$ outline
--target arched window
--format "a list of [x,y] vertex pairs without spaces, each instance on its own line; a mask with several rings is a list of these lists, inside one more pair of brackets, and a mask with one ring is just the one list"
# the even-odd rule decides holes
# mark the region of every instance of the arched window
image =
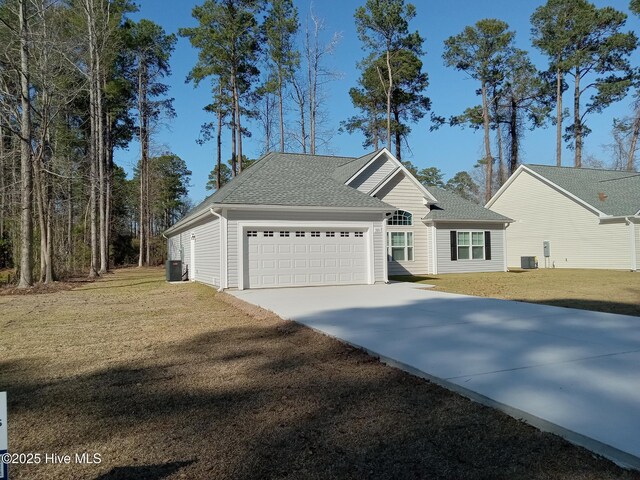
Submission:
[[404,226],[412,226],[412,214],[409,212],[401,210],[397,210],[387,219],[387,224],[397,226],[399,225]]

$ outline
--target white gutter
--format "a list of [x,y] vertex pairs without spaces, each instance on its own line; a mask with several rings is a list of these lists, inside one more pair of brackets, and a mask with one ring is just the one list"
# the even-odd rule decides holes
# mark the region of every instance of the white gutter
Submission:
[[635,228],[635,223],[630,220],[635,217],[627,217],[626,222],[629,228],[630,235],[630,239],[631,245],[630,243],[631,261],[631,271],[637,271],[637,253],[636,249]]
[[219,222],[219,226],[220,258],[220,270],[219,275],[220,283],[219,287],[217,291],[222,292],[226,285],[226,275],[224,275],[225,270],[224,268],[225,264],[226,242],[226,232],[223,226],[223,219],[226,220],[221,214],[215,212],[213,208],[209,208],[209,212],[213,215],[218,218]]

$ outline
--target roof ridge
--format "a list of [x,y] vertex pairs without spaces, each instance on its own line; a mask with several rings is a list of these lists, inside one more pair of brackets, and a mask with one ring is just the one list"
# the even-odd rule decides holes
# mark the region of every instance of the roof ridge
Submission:
[[[548,168],[565,169],[578,171],[585,170],[601,172],[614,172],[623,174],[624,173],[630,173],[626,170],[607,169],[592,167],[580,167],[570,166],[560,165],[562,166],[543,164],[527,163],[522,166],[531,166],[536,167],[536,166]],[[640,172],[631,172],[636,175],[640,175]]]
[[356,157],[337,155],[314,154],[309,153],[289,152],[269,152],[266,154],[283,155],[292,155],[303,156],[314,157],[333,158],[346,159],[344,158],[355,160],[358,158]]

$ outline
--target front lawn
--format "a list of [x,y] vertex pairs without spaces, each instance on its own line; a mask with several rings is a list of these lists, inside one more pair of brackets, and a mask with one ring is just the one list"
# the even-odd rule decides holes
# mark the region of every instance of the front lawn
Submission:
[[405,276],[392,278],[395,280],[415,282],[434,285],[436,289],[449,292],[545,304],[549,305],[600,311],[640,316],[640,272],[608,270],[560,269],[538,269],[536,270],[516,270],[508,272],[456,274],[445,274],[432,276],[414,277]]
[[200,284],[165,284],[161,269],[126,269],[74,289],[34,295],[0,295],[0,390],[9,391],[9,445],[13,453],[100,454],[101,463],[95,465],[48,465],[10,466],[12,479],[252,479],[256,478],[309,479],[341,478],[518,479],[630,479],[639,477],[589,452],[430,383],[379,363],[374,358],[311,330],[283,320]]

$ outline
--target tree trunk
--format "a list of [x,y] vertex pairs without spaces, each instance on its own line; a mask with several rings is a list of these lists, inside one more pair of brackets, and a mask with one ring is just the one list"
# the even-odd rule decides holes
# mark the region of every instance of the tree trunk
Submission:
[[[395,137],[395,155],[398,161],[401,161],[401,133],[399,128],[396,128],[394,133]],[[396,127],[397,126],[399,125],[399,113],[398,111],[394,111],[394,119],[396,123]]]
[[[232,141],[231,139],[232,153],[231,163],[232,171],[232,177],[236,177],[238,173],[237,164],[237,146],[236,135],[237,131],[236,126],[236,116],[235,99],[235,95],[232,93],[231,118],[231,133]],[[232,92],[234,88],[232,85]]]
[[300,141],[303,153],[307,154],[306,123],[306,116],[305,118],[306,107],[305,103],[306,101],[305,94],[304,90],[298,81],[294,78],[292,84],[294,88],[296,94],[297,100],[296,102],[298,107],[299,113]]
[[[308,25],[306,32],[306,50],[308,69],[307,67],[309,103],[309,150],[310,154],[315,155],[316,151],[316,125],[317,107],[316,103],[318,67],[318,24],[314,21],[315,26],[314,45],[312,48],[309,36]],[[303,146],[307,143],[303,134]]]
[[574,166],[581,169],[582,163],[583,131],[582,126],[582,121],[580,117],[580,74],[578,68],[576,68],[575,77],[574,102],[574,127],[575,151]]
[[496,129],[497,142],[498,150],[498,180],[500,187],[504,184],[506,180],[504,154],[503,142],[502,137],[502,130],[501,125],[502,124],[498,123]]
[[86,0],[85,6],[87,19],[88,42],[89,52],[89,64],[90,130],[91,134],[89,158],[90,164],[90,200],[89,204],[90,212],[90,249],[91,255],[89,273],[89,277],[94,279],[98,274],[98,260],[99,252],[98,248],[97,215],[97,170],[98,155],[97,140],[98,136],[97,113],[96,105],[98,90],[96,66],[97,44],[95,36],[95,12],[92,0]]
[[107,185],[106,159],[104,131],[104,117],[102,93],[102,73],[100,65],[100,59],[97,58],[96,73],[97,89],[96,104],[97,126],[98,134],[97,138],[98,150],[99,194],[99,242],[100,266],[99,273],[102,274],[106,273],[108,269],[108,252],[107,235],[106,208],[107,197],[106,193]]
[[0,124],[0,241],[4,240],[4,234],[5,214],[7,190],[5,183],[5,177],[6,173],[5,168],[5,155],[4,130]]
[[[283,152],[285,151],[284,120],[283,105],[283,83],[282,76],[281,72],[278,72],[278,86],[279,108],[279,116],[280,138],[280,151]],[[242,162],[242,156],[241,158],[241,164]]]
[[221,170],[222,158],[221,149],[222,139],[221,141],[223,119],[222,108],[220,103],[222,100],[222,87],[220,84],[218,102],[219,102],[217,110],[218,119],[217,134],[217,159],[216,164],[217,168],[216,181],[216,191],[220,189],[222,181]]
[[561,70],[557,68],[557,74],[556,97],[557,102],[556,121],[556,165],[561,167],[562,163],[561,159],[562,155],[562,129],[563,123],[562,86],[563,74]]
[[147,195],[146,182],[148,166],[148,152],[149,148],[148,135],[148,115],[146,65],[144,59],[139,59],[138,86],[139,135],[141,150],[141,155],[139,173],[140,191],[139,212],[140,216],[139,235],[140,242],[139,249],[139,259],[138,266],[141,267],[148,264],[148,260],[146,246],[148,224],[147,209],[147,204],[148,200]]
[[486,82],[483,81],[481,90],[482,95],[483,124],[484,128],[485,164],[486,171],[485,176],[485,202],[487,202],[491,199],[492,195],[493,160],[491,152],[490,137],[490,119],[487,95],[487,87]]
[[518,123],[518,115],[516,101],[512,96],[510,108],[509,129],[509,140],[510,144],[509,161],[509,168],[508,175],[512,175],[518,166],[519,160],[519,146]]
[[73,196],[72,179],[69,171],[69,177],[67,180],[67,223],[66,240],[67,246],[66,250],[67,260],[67,271],[70,272],[73,270],[72,259],[74,251],[73,246]]
[[234,80],[234,93],[235,101],[236,117],[237,139],[238,146],[237,147],[237,165],[238,173],[241,173],[243,169],[243,151],[242,138],[241,117],[241,113],[239,96],[237,84]]
[[25,0],[20,0],[18,7],[19,11],[20,53],[21,115],[21,124],[20,129],[21,133],[20,144],[21,172],[21,225],[20,240],[21,248],[19,288],[25,288],[33,285],[32,268],[32,244],[33,240],[32,209],[32,176],[31,153],[31,131],[29,85],[29,68],[28,27]]
[[632,133],[629,150],[626,168],[627,171],[634,171],[635,163],[635,154],[637,146],[638,138],[640,134],[640,104],[635,111]]
[[393,86],[393,79],[391,67],[390,56],[390,50],[388,45],[387,47],[386,56],[386,60],[388,76],[388,87],[386,92],[387,98],[387,147],[390,152],[391,150],[391,102]]

